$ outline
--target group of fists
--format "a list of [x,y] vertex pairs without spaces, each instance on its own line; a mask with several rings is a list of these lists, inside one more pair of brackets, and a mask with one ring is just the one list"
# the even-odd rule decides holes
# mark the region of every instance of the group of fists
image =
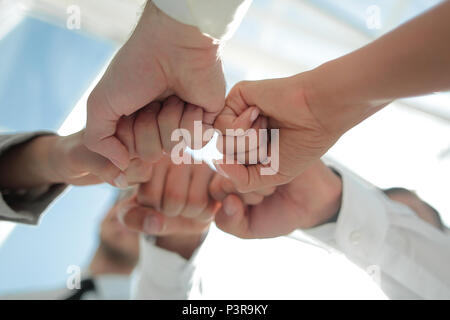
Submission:
[[[204,112],[202,108],[186,103],[174,95],[165,100],[152,102],[131,115],[119,117],[113,138],[124,147],[128,155],[127,166],[123,171],[111,160],[87,148],[84,144],[85,131],[60,139],[56,148],[58,154],[51,158],[55,159],[55,168],[61,178],[57,180],[79,185],[106,182],[122,188],[136,185],[131,195],[119,204],[119,218],[130,229],[158,236],[199,234],[206,230],[214,219],[221,230],[245,238],[256,238],[273,237],[286,234],[298,228],[308,228],[326,222],[337,213],[340,205],[341,187],[340,179],[319,160],[313,162],[303,174],[291,175],[278,174],[280,180],[271,180],[272,175],[260,175],[258,170],[269,165],[258,158],[259,163],[250,165],[246,163],[250,149],[243,150],[247,155],[243,164],[237,161],[239,153],[235,150],[220,149],[225,153],[223,164],[216,164],[217,174],[205,163],[194,160],[190,154],[181,149],[175,153],[183,158],[183,163],[175,163],[173,150],[178,142],[170,139],[172,132],[183,129],[189,132],[193,130],[192,121]],[[249,95],[247,88],[252,88],[253,82],[242,82],[234,88],[226,100],[226,106],[216,119],[213,125],[225,132],[225,128],[243,129],[244,136],[220,136],[218,145],[224,147],[227,139],[244,139],[248,128],[261,129],[273,127],[279,120],[263,115],[258,102],[245,103],[241,92]],[[264,89],[257,96],[271,106]],[[258,141],[257,149],[264,148],[263,143],[270,143],[274,141]],[[292,163],[296,163],[295,153],[289,149]],[[181,134],[182,146],[190,145]],[[294,133],[296,128],[288,128],[286,134]],[[280,130],[282,139],[284,130]],[[231,155],[231,161],[226,162]]]
[[[249,232],[265,236],[274,235],[255,219],[246,221],[229,220],[231,216],[244,218],[247,213],[255,209],[255,216],[259,216],[259,204],[272,196],[272,203],[283,202],[276,197],[276,187],[292,183],[307,168],[316,162],[338,138],[312,111],[313,77],[308,73],[282,79],[240,82],[225,96],[225,84],[219,52],[220,46],[215,40],[202,34],[197,28],[180,23],[161,12],[150,3],[130,38],[117,54],[88,100],[87,126],[84,132],[68,137],[79,147],[68,150],[74,169],[65,173],[73,176],[72,181],[77,184],[91,183],[97,179],[122,188],[140,183],[139,190],[132,200],[133,207],[129,212],[140,212],[132,218],[123,218],[137,229],[143,230],[143,212],[150,210],[154,217],[151,229],[147,221],[147,229],[161,232],[172,216],[209,221],[220,208],[216,221],[224,226],[233,223],[243,237]],[[219,132],[218,146],[225,159],[214,163],[220,176],[208,171],[205,164],[181,165],[172,161],[175,154],[179,156],[185,146],[200,148],[212,138],[213,129]],[[299,224],[274,228],[285,233]],[[256,134],[256,144],[245,143],[251,134]],[[161,213],[167,218],[163,222]]]

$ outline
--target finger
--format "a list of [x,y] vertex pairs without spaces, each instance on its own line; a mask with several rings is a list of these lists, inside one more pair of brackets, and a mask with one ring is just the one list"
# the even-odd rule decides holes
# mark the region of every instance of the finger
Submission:
[[247,130],[251,128],[253,124],[260,114],[260,110],[255,106],[249,107],[245,109],[243,108],[239,108],[240,113],[238,113],[229,106],[225,106],[224,110],[218,115],[213,126],[217,129],[224,135],[228,135],[232,136],[234,131],[238,129]]
[[283,211],[283,215],[280,219],[280,209],[278,203],[274,202],[269,198],[265,198],[265,200],[260,204],[253,206],[249,206],[246,214],[247,214],[249,223],[248,227],[249,233],[255,238],[263,238],[276,237],[290,233],[296,229],[299,225],[299,211],[293,210]]
[[217,174],[213,179],[209,187],[209,192],[212,198],[218,201],[223,201],[228,195],[233,194],[237,195],[245,204],[252,205],[258,204],[262,202],[264,198],[262,194],[255,192],[243,193],[239,193],[232,182],[221,175]]
[[248,159],[248,153],[255,154],[255,159],[259,159],[259,155],[265,155],[258,149],[267,150],[268,137],[267,133],[268,121],[266,117],[258,117],[256,121],[252,125],[250,129],[244,130],[239,128],[235,130],[227,131],[229,134],[219,136],[217,140],[217,149],[223,154],[231,155],[236,154],[242,157],[242,154],[247,155]]
[[230,184],[229,189],[233,189],[233,192],[237,191],[234,189],[231,181],[227,179],[223,176],[219,174],[215,174],[212,179],[208,188],[208,191],[210,195],[214,200],[219,201],[223,201],[228,194],[223,186],[226,182]]
[[[201,149],[212,137],[212,133],[210,136],[206,137],[207,130],[212,129],[212,125],[205,124],[202,122],[203,118],[203,109],[199,107],[192,104],[187,104],[184,111],[180,124],[186,145],[195,150]],[[209,133],[213,131],[208,131]]]
[[214,220],[215,216],[222,206],[221,202],[216,201],[212,199],[209,199],[207,207],[198,215],[196,216],[194,220],[197,220],[203,222],[209,222],[213,220]]
[[84,136],[84,141],[87,148],[94,152],[98,153],[108,159],[121,170],[125,170],[128,166],[129,162],[129,155],[125,146],[114,136],[116,131],[116,124],[120,116],[114,113],[109,105],[104,103],[105,99],[98,99],[95,94],[91,94],[88,101],[86,130]]
[[248,193],[242,193],[238,194],[238,195],[245,205],[255,205],[259,204],[264,200],[264,196],[261,195],[255,192],[250,192]]
[[264,81],[241,81],[234,86],[230,91],[225,101],[225,106],[229,107],[236,115],[240,115],[247,109],[251,106],[257,106],[258,98],[262,97],[266,86],[262,85]]
[[157,121],[157,117],[160,110],[160,102],[153,102],[141,110],[136,117],[134,124],[134,131],[136,150],[137,154],[143,161],[153,163],[161,159],[163,153],[163,149],[161,141],[160,132]]
[[[268,140],[268,132],[266,129],[267,118],[260,116],[251,129],[247,130],[243,136],[231,137],[233,136],[222,136],[217,139],[217,144],[218,148],[225,156],[225,161],[230,164],[237,163],[249,165],[253,165],[259,163],[265,163],[268,159],[268,148],[269,144]],[[221,142],[225,141],[225,150],[224,150]]]
[[117,124],[117,129],[115,135],[127,149],[130,157],[130,160],[136,157],[135,138],[133,129],[134,125],[135,117],[134,114],[129,116],[124,116],[120,118]]
[[213,161],[218,173],[232,181],[238,192],[242,193],[246,193],[259,190],[263,188],[272,187],[287,183],[291,181],[292,177],[283,176],[272,168],[266,165],[259,164],[247,166],[240,164],[233,164],[221,163],[218,161]]
[[152,173],[152,163],[142,161],[140,158],[136,158],[132,160],[131,160],[130,164],[126,171],[124,173],[127,179],[129,185],[137,184],[146,182],[150,180]]
[[161,211],[162,206],[164,189],[166,180],[166,177],[170,163],[170,159],[167,157],[163,157],[160,161],[153,165],[152,176],[149,182],[141,184],[138,191],[137,198],[138,203],[144,206],[151,207],[159,211]]
[[272,195],[276,190],[276,187],[267,187],[256,190],[255,192],[265,197]]
[[122,220],[124,225],[130,229],[139,232],[156,236],[161,236],[177,234],[177,235],[186,234],[198,234],[204,231],[210,223],[210,221],[201,221],[194,219],[190,219],[182,217],[168,217],[161,213],[151,208],[141,207],[134,207],[129,209],[124,215]]
[[193,218],[198,216],[205,211],[212,200],[209,196],[208,189],[209,185],[214,173],[212,169],[206,164],[202,163],[193,165],[192,172],[192,176],[188,190],[188,197],[184,208],[180,215],[189,218]]
[[160,135],[163,148],[165,152],[169,154],[173,148],[179,141],[172,141],[172,135],[175,131],[179,129],[182,116],[185,105],[184,102],[175,96],[170,96],[164,103],[159,113],[157,118]]
[[135,231],[153,235],[158,235],[164,231],[165,217],[159,212],[152,208],[136,206],[125,208],[125,212],[121,213],[121,222],[128,228]]
[[183,210],[187,200],[189,188],[191,177],[192,166],[183,164],[179,165],[171,164],[167,175],[165,184],[163,197],[162,208],[161,212],[170,217],[174,217],[179,215]]
[[[255,97],[259,97],[262,96],[260,91],[264,86],[258,85],[259,81],[243,81],[236,84],[230,91],[225,101],[225,108],[218,116],[214,124],[215,128],[225,134],[227,128],[239,128],[239,125],[243,126],[248,125],[245,127],[240,127],[245,130],[251,127],[250,121],[256,114],[256,109],[260,114],[261,112],[257,106]],[[238,119],[240,115],[244,115],[242,118]]]
[[242,238],[252,238],[252,235],[249,229],[249,219],[245,212],[246,210],[244,205],[237,195],[232,194],[226,197],[222,204],[221,210],[216,214],[215,219],[216,224],[218,228],[225,232],[236,236]]
[[96,176],[92,174],[88,174],[88,175],[73,179],[70,182],[70,184],[78,186],[83,186],[99,184],[105,182],[97,176]]
[[87,172],[98,177],[103,181],[120,188],[124,188],[128,187],[128,184],[125,175],[111,162],[106,158],[97,153],[93,152],[89,150],[83,146],[78,152],[74,153],[73,158],[74,163],[76,167],[80,168],[80,172]]
[[186,218],[180,216],[171,218],[166,216],[155,209],[141,206],[136,202],[134,197],[121,202],[118,207],[118,217],[120,222],[130,229],[135,231],[158,236],[177,234],[197,234],[204,231],[208,226],[212,220],[204,221]]

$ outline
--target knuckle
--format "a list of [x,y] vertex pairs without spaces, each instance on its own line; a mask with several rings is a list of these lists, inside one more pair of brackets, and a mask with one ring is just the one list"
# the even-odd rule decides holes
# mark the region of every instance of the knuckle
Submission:
[[164,199],[165,200],[164,202],[169,204],[172,206],[180,206],[184,205],[185,201],[185,197],[181,193],[175,192],[167,192]]
[[137,200],[139,204],[156,208],[159,208],[160,203],[159,194],[155,188],[151,188],[149,184],[145,184],[140,186],[137,196]]
[[101,173],[100,174],[101,178],[106,181],[114,181],[114,180],[120,173],[120,169],[117,168],[114,164],[110,163],[108,163],[103,169]]
[[249,185],[238,185],[237,184],[236,189],[239,193],[247,193],[251,191],[251,189]]
[[202,211],[207,208],[208,203],[208,199],[206,195],[204,196],[192,196],[188,201],[186,205],[188,207],[193,211],[196,211],[200,213]]
[[146,110],[139,112],[134,122],[134,127],[135,131],[138,130],[145,129],[147,128],[149,124],[153,122],[155,118],[155,115],[152,113]]
[[164,107],[175,106],[182,105],[183,103],[184,102],[175,95],[173,95],[169,97],[164,104]]
[[162,124],[166,123],[171,116],[171,114],[168,109],[167,107],[163,107],[160,111],[157,116],[157,121]]

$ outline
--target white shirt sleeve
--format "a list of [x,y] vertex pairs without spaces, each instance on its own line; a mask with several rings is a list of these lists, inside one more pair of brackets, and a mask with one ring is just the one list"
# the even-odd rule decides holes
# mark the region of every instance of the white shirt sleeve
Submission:
[[371,273],[387,296],[393,299],[450,299],[450,236],[434,227],[421,219],[408,207],[390,200],[383,192],[345,169],[340,168],[335,170],[341,175],[343,183],[343,196],[341,208],[337,222],[324,225],[304,231],[310,236],[344,253],[350,260]]
[[226,40],[230,38],[237,29],[251,4],[252,0],[153,0],[154,4],[161,10],[174,19],[182,23],[198,27],[201,32],[213,38],[220,40]]
[[140,242],[140,253],[138,265],[133,274],[132,295],[132,299],[161,300],[182,300],[189,299],[192,295],[199,296],[201,289],[201,280],[196,277],[196,270],[197,256],[201,246],[198,247],[189,260],[187,260],[175,253],[161,248],[155,245],[155,241],[148,237],[142,235]]

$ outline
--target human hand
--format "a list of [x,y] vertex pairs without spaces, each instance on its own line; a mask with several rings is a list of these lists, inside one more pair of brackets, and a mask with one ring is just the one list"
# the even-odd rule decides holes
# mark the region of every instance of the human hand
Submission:
[[327,222],[333,219],[339,211],[341,201],[342,185],[340,178],[320,161],[315,161],[307,170],[287,184],[277,187],[274,193],[265,197],[262,202],[256,205],[246,205],[241,199],[239,193],[230,189],[228,194],[222,191],[222,185],[227,178],[217,175],[211,183],[210,192],[215,199],[222,202],[222,207],[215,217],[216,225],[223,231],[242,238],[266,238],[279,236],[287,234],[298,228],[310,228]]
[[[180,23],[163,13],[149,1],[137,26],[130,38],[113,59],[106,72],[88,99],[88,111],[85,141],[87,147],[109,159],[124,172],[128,166],[131,158],[127,149],[116,135],[118,121],[123,116],[129,116],[154,101],[163,99],[176,94],[181,100],[199,107],[191,113],[190,122],[197,120],[202,121],[205,126],[212,125],[216,116],[223,109],[225,92],[225,83],[220,59],[218,55],[219,46],[210,38],[202,34],[197,28]],[[153,132],[157,130],[156,123],[147,128]],[[160,132],[162,138],[170,139],[167,132]]]
[[85,185],[96,184],[106,182],[114,186],[122,187],[147,181],[151,178],[152,170],[151,163],[146,163],[138,159],[133,160],[127,170],[122,175],[118,169],[112,162],[100,155],[87,149],[83,142],[84,131],[79,132],[65,137],[48,137],[52,139],[47,155],[46,168],[41,172],[46,175],[49,181],[55,183],[64,183],[76,185]]
[[119,212],[120,218],[126,226],[133,230],[157,236],[157,245],[171,251],[177,252],[188,258],[199,244],[202,235],[208,228],[221,204],[210,197],[208,191],[209,184],[215,172],[205,164],[174,164],[169,157],[165,156],[154,165],[152,178],[146,183],[141,184],[134,195],[120,205]]
[[[338,139],[341,133],[328,131],[311,110],[308,103],[308,93],[310,89],[308,74],[304,73],[294,77],[257,81],[246,81],[238,83],[230,92],[226,100],[226,107],[216,120],[215,127],[224,133],[226,129],[235,126],[234,122],[250,108],[256,107],[260,109],[261,117],[268,117],[268,129],[279,129],[278,136],[272,136],[272,140],[267,147],[267,154],[270,158],[270,164],[259,163],[246,166],[242,164],[215,163],[218,172],[230,178],[240,192],[247,192],[270,186],[285,184],[291,181],[305,170],[312,163],[320,158]],[[261,174],[262,170],[266,170],[266,174]],[[279,137],[278,144],[274,137]]]

